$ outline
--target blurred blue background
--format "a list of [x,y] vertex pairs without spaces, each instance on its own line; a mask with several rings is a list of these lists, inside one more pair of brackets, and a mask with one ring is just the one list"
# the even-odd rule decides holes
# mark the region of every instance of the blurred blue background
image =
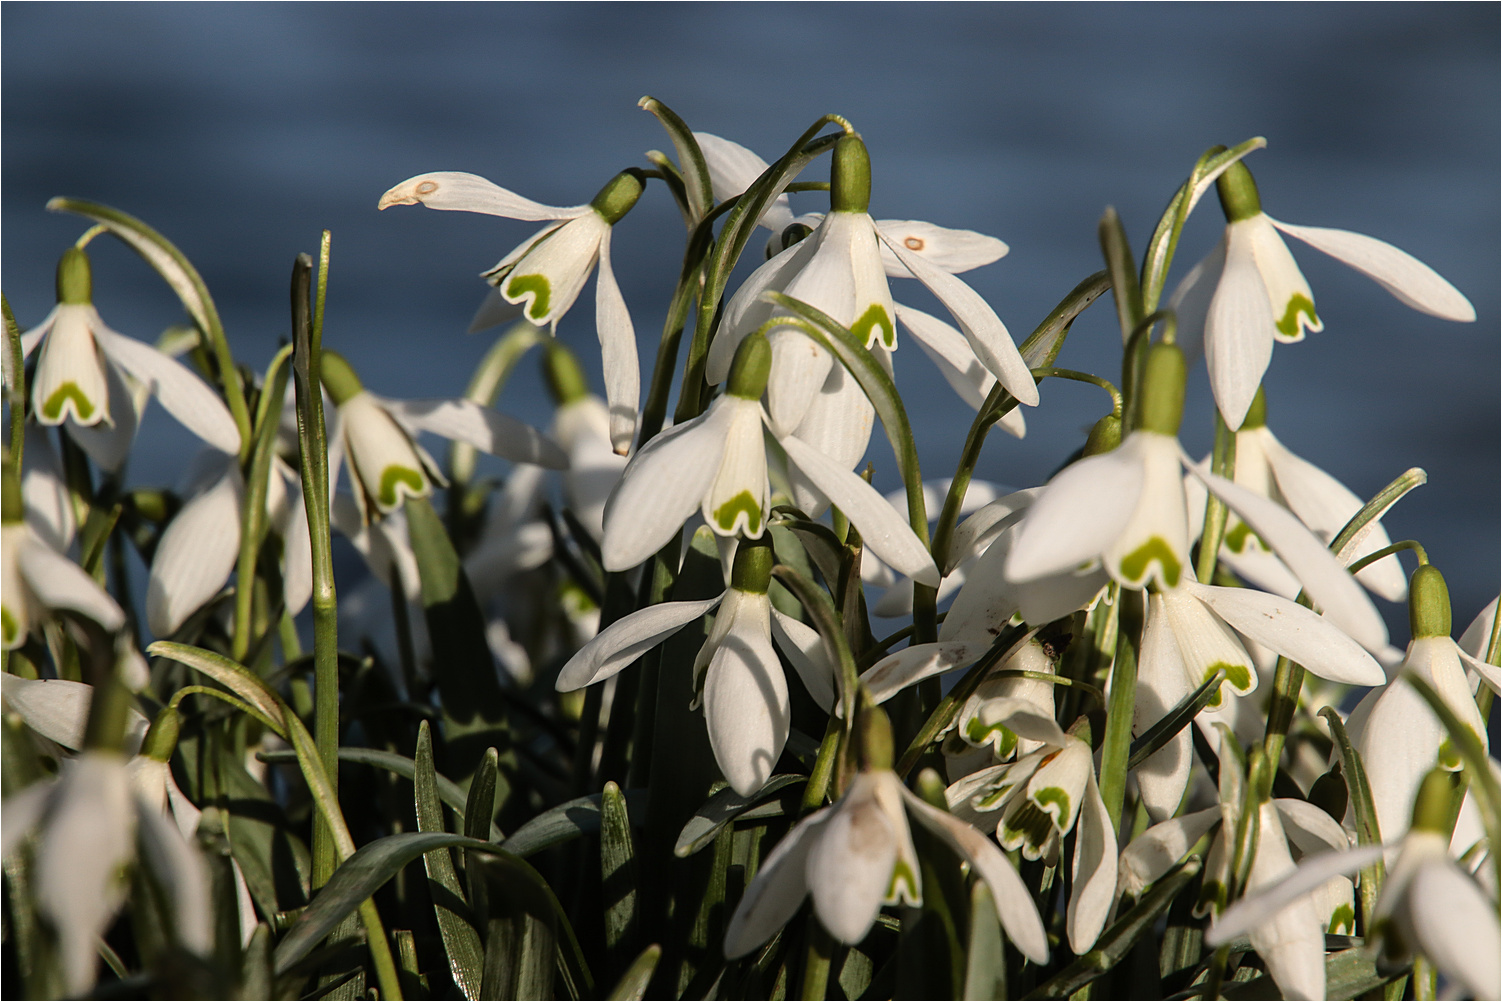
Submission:
[[[1021,339],[1080,278],[1101,267],[1095,225],[1106,205],[1116,205],[1139,252],[1166,201],[1204,148],[1264,134],[1270,146],[1250,159],[1270,214],[1294,223],[1355,229],[1395,243],[1435,267],[1473,300],[1478,323],[1453,325],[1408,311],[1370,281],[1300,245],[1293,248],[1315,292],[1326,331],[1276,351],[1269,374],[1270,423],[1286,444],[1368,496],[1408,466],[1425,466],[1432,479],[1387,518],[1394,538],[1417,535],[1452,582],[1458,630],[1498,591],[1498,9],[1496,5],[863,5],[34,4],[3,7],[3,288],[24,326],[50,309],[54,262],[83,224],[42,210],[59,193],[102,201],[143,218],[178,243],[206,277],[241,360],[262,369],[288,330],[287,281],[294,256],[334,232],[326,343],[348,354],[373,390],[395,396],[458,395],[491,338],[463,333],[485,289],[476,275],[534,230],[531,224],[409,207],[376,214],[378,195],[405,177],[432,170],[471,170],[547,204],[576,205],[649,148],[670,148],[656,121],[635,106],[644,93],[660,98],[691,123],[775,158],[818,115],[838,111],[863,131],[874,159],[873,214],[978,229],[1008,241],[1011,256],[968,277]],[[681,255],[682,223],[664,191],[656,186],[617,230],[614,263],[649,361]],[[1106,407],[1098,389],[1050,382],[1024,442],[993,434],[980,473],[1016,487],[1041,483]],[[117,330],[149,340],[184,316],[171,294],[132,253],[101,239],[95,248],[96,303]],[[899,375],[929,477],[952,469],[970,416],[914,346],[898,353]],[[172,482],[193,441],[157,410],[129,471],[133,482]],[[1060,363],[1115,377],[1120,343],[1108,303],[1079,322]],[[1171,284],[1214,245],[1221,225],[1213,198],[1190,221]],[[542,385],[526,369],[508,387],[500,407],[541,425],[548,417]],[[1209,398],[1200,368],[1183,437],[1192,452],[1209,448]],[[598,373],[588,298],[559,328]],[[890,452],[878,434],[871,449],[879,486],[895,487]],[[898,282],[894,294],[920,308],[938,308],[916,283]],[[822,208],[812,193],[794,208]]]

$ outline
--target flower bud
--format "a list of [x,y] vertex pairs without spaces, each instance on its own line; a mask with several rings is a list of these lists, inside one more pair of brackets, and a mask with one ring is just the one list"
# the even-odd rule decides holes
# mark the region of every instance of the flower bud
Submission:
[[569,349],[550,340],[544,359],[544,371],[547,384],[557,406],[565,406],[587,397],[589,393],[588,384],[575,356]]
[[862,771],[891,770],[894,758],[894,741],[889,718],[881,708],[873,704],[861,707],[856,718],[856,740],[857,760]]
[[337,405],[341,405],[364,390],[358,377],[347,361],[335,351],[323,350],[320,357],[320,373],[323,384]]
[[765,594],[769,588],[772,568],[776,562],[770,535],[764,533],[759,539],[741,539],[738,545],[731,571],[731,587],[738,592],[753,594]]
[[180,713],[174,705],[168,705],[157,714],[143,741],[140,752],[143,756],[159,762],[169,761],[176,747],[180,730]]
[[1250,170],[1238,160],[1217,178],[1217,190],[1226,219],[1232,223],[1255,217],[1262,212],[1258,191]]
[[1143,430],[1177,437],[1182,417],[1187,370],[1183,352],[1176,345],[1159,342],[1149,349],[1141,384],[1138,427]]
[[831,210],[837,212],[851,212],[866,213],[869,208],[871,182],[869,153],[862,139],[857,135],[846,135],[838,139],[835,145],[831,170]]
[[742,340],[735,353],[726,385],[726,393],[748,400],[758,400],[765,391],[770,373],[772,354],[767,338],[759,332],[754,332]]
[[56,289],[58,302],[64,304],[92,304],[92,289],[91,266],[87,255],[81,248],[71,247],[64,252],[57,266]]
[[611,179],[591,201],[590,206],[609,224],[614,225],[632,209],[644,190],[644,181],[639,171],[633,169],[621,172]]
[[1450,637],[1452,627],[1451,606],[1446,583],[1441,573],[1433,565],[1424,564],[1415,569],[1410,579],[1409,606],[1411,637],[1415,640],[1428,637]]

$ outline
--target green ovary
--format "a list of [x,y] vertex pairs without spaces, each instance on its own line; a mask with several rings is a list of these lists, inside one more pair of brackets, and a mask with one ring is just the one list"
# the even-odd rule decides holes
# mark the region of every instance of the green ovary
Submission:
[[539,274],[531,274],[519,276],[512,275],[506,283],[505,294],[508,299],[520,299],[531,293],[533,298],[526,311],[531,319],[540,323],[549,311],[551,295],[551,286],[547,278]]
[[1301,294],[1295,294],[1289,299],[1283,316],[1276,324],[1277,331],[1290,338],[1298,338],[1302,336],[1298,317],[1301,313],[1306,316],[1311,327],[1318,325],[1319,321],[1313,303],[1308,297]]
[[[851,333],[871,347],[878,339],[888,351],[896,348],[895,334],[891,320],[884,307],[874,303],[851,327]],[[879,334],[875,333],[879,327]]]
[[732,532],[738,516],[742,511],[746,514],[747,520],[746,532],[754,535],[761,531],[762,515],[760,506],[749,490],[743,490],[724,503],[714,511],[714,523],[724,533]]
[[75,382],[69,381],[59,386],[47,399],[42,406],[42,416],[50,421],[60,421],[67,399],[73,399],[75,413],[79,421],[86,422],[94,415],[96,408]]
[[1164,585],[1171,588],[1178,586],[1182,568],[1180,562],[1167,542],[1161,536],[1153,536],[1121,560],[1120,569],[1123,576],[1130,581],[1139,582],[1145,579],[1149,564],[1155,560],[1159,564]]
[[405,484],[413,496],[422,496],[426,494],[427,483],[421,473],[413,469],[392,464],[383,471],[377,495],[378,501],[381,507],[388,510],[396,507],[399,502],[398,485]]
[[1354,909],[1349,905],[1341,904],[1332,914],[1328,930],[1329,934],[1342,935],[1351,935],[1354,931]]

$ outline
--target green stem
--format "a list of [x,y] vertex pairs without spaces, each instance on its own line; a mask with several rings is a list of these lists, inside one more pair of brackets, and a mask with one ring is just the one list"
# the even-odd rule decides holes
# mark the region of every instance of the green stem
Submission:
[[237,564],[232,655],[236,661],[246,662],[250,647],[252,602],[257,559],[265,530],[266,516],[266,499],[288,373],[286,363],[292,352],[292,346],[286,346],[279,351],[271,363],[257,409],[255,436],[246,477],[246,488],[243,503],[240,546]]
[[1114,830],[1119,830],[1126,789],[1127,765],[1129,760],[1138,672],[1138,659],[1144,616],[1144,592],[1123,589],[1118,596],[1118,625],[1116,653],[1111,670],[1111,684],[1099,779],[1100,793]]
[[839,718],[831,714],[826,727],[826,732],[805,788],[800,808],[800,816],[804,816],[823,806],[837,759],[841,738],[844,732],[843,724]]
[[1417,557],[1420,564],[1425,566],[1429,563],[1426,551],[1422,545],[1413,540],[1403,540],[1389,545],[1364,556],[1352,562],[1347,568],[1350,573],[1355,574],[1371,564],[1388,556],[1407,550],[1413,551]]
[[[701,286],[704,262],[702,258],[690,268],[687,263],[675,289],[665,321],[652,376],[642,413],[638,450],[660,431],[666,415],[667,404],[683,332],[695,297]],[[686,255],[692,255],[695,249],[695,241],[691,240]]]
[[807,942],[801,996],[805,1000],[824,1000],[827,992],[834,943],[832,937],[814,917],[807,925]]
[[18,479],[21,474],[25,434],[26,392],[26,381],[21,334],[7,299],[0,294],[0,314],[2,312],[13,382],[13,391],[11,399],[11,419],[9,457]]
[[[1228,517],[1228,510],[1224,502],[1213,492],[1207,492],[1207,497],[1203,529],[1196,568],[1197,580],[1203,583],[1212,583],[1218,555]],[[1224,478],[1233,479],[1236,460],[1236,434],[1229,429],[1218,410],[1214,409],[1215,441],[1211,471]]]

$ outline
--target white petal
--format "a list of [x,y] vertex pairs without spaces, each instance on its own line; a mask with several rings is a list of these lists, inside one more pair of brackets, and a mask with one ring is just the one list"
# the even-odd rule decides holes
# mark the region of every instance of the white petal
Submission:
[[188,617],[217,595],[237,563],[241,534],[241,500],[244,489],[236,460],[227,456],[220,477],[209,489],[189,500],[171,521],[160,539],[152,562],[147,597],[147,619],[152,632],[159,638],[169,637],[181,627]]
[[500,325],[524,319],[524,310],[517,305],[509,303],[501,295],[498,289],[490,288],[467,328],[466,333],[477,333]]
[[1162,586],[1172,588],[1178,585],[1190,565],[1186,502],[1179,470],[1179,447],[1176,439],[1166,435],[1140,430],[1132,433],[1117,451],[1135,457],[1142,474],[1141,488],[1130,518],[1115,540],[1102,550],[1102,561],[1115,579],[1131,587],[1139,587],[1154,579]]
[[[299,482],[288,494],[288,512],[281,529],[283,537],[283,598],[288,614],[296,617],[311,599],[313,584],[311,540],[304,497]],[[280,475],[276,472],[272,472],[273,479]]]
[[0,854],[7,862],[31,832],[38,827],[48,808],[58,784],[58,779],[36,781],[5,800],[3,804],[3,823],[0,827]]
[[1218,669],[1225,671],[1226,678],[1219,695],[1210,705],[1218,708],[1228,689],[1239,695],[1246,695],[1255,689],[1258,681],[1254,663],[1235,633],[1213,612],[1194,598],[1190,589],[1194,584],[1192,577],[1187,576],[1182,588],[1164,591],[1161,608],[1167,613],[1191,686],[1197,684]]
[[1473,998],[1502,998],[1502,965],[1499,961],[1499,925],[1495,908],[1476,884],[1446,860],[1436,860],[1421,867],[1415,875],[1407,898],[1410,914],[1407,924],[1419,950],[1448,978],[1459,981]]
[[[813,447],[836,464],[846,469],[855,469],[867,450],[874,425],[875,409],[854,377],[839,363],[830,367],[823,385],[810,402],[801,421],[793,433],[799,440]],[[828,506],[828,498],[794,466],[787,471],[795,505],[816,519]],[[870,350],[872,354],[884,360],[888,354],[878,347]],[[905,496],[897,510],[906,514]]]
[[822,837],[826,826],[832,815],[833,808],[824,808],[806,817],[776,845],[770,854],[766,856],[728,924],[724,944],[725,957],[733,960],[748,953],[766,941],[794,915],[809,891],[806,878],[808,854]]
[[1306,330],[1317,332],[1324,328],[1315,310],[1312,291],[1284,241],[1265,214],[1260,214],[1232,225],[1235,231],[1250,242],[1267,295],[1274,322],[1274,339],[1287,343],[1302,340]]
[[978,358],[1021,403],[1035,407],[1039,398],[1035,381],[1002,322],[988,304],[964,282],[939,269],[897,243],[880,234],[897,257],[950,311]]
[[860,530],[864,546],[898,571],[922,583],[936,587],[941,580],[927,549],[907,524],[868,483],[846,468],[837,465],[817,450],[792,436],[780,441],[790,459]]
[[756,268],[726,304],[722,318],[706,359],[705,380],[712,385],[724,382],[728,375],[735,352],[741,340],[771,317],[774,307],[761,296],[767,290],[782,291],[813,255],[817,244],[809,238],[786,249]]
[[820,922],[840,941],[852,945],[863,939],[873,923],[887,894],[899,853],[898,834],[874,797],[872,773],[859,773],[841,801],[833,810],[817,843],[811,848],[806,861],[806,878]]
[[568,457],[554,441],[529,425],[466,399],[390,400],[381,398],[379,403],[401,422],[416,428],[469,444],[485,452],[518,462],[532,463],[551,469],[567,469]]
[[1279,812],[1281,821],[1288,839],[1301,854],[1310,855],[1331,850],[1344,851],[1351,848],[1353,840],[1341,825],[1322,809],[1306,801],[1294,798],[1274,798],[1273,802]]
[[1385,624],[1364,591],[1318,539],[1313,536],[1288,510],[1225,479],[1189,465],[1189,470],[1250,526],[1302,582],[1307,593],[1322,610],[1327,618],[1368,650],[1380,650],[1386,645],[1388,636]]
[[1143,487],[1144,469],[1136,454],[1119,448],[1109,453],[1082,459],[1065,468],[1051,480],[1017,527],[1004,571],[1007,580],[1021,582],[1077,569],[1081,565],[1095,560],[1118,539],[1130,520]]
[[[992,263],[1009,253],[1009,247],[999,239],[970,230],[952,229],[926,222],[903,220],[879,220],[875,225],[886,240],[901,244],[905,249],[949,273],[960,273]],[[883,248],[882,259],[888,276],[901,278],[914,277],[890,249]]]
[[743,534],[749,538],[761,538],[770,504],[770,496],[760,403],[726,395],[718,406],[732,413],[724,428],[723,454],[714,481],[703,497],[702,514],[706,522],[720,536]]
[[1214,922],[1205,937],[1206,945],[1214,947],[1229,942],[1268,921],[1291,902],[1310,893],[1333,877],[1353,874],[1382,857],[1382,847],[1373,845],[1340,852],[1329,852],[1310,857],[1280,881],[1266,886],[1236,902]]
[[1460,650],[1459,655],[1463,662],[1483,680],[1494,693],[1502,692],[1502,676],[1500,676],[1498,667],[1468,654],[1464,650]]
[[[86,683],[57,679],[27,679],[5,672],[0,677],[5,703],[30,728],[47,739],[74,751],[82,748],[88,714],[94,688]],[[12,823],[7,816],[6,825]]]
[[32,536],[18,553],[20,573],[35,596],[46,608],[73,610],[91,619],[111,633],[124,625],[124,614],[113,598],[106,592],[81,567]]
[[39,424],[27,424],[25,431],[25,461],[22,478],[22,490],[27,520],[33,531],[47,544],[60,552],[68,549],[76,533],[76,522],[70,494],[66,485],[60,461],[49,438]]
[[[1285,998],[1320,999],[1325,998],[1325,926],[1308,896],[1295,900],[1249,931],[1250,939]],[[1248,894],[1281,880],[1294,866],[1276,810],[1270,802],[1264,802],[1259,809],[1259,837],[1247,884]]]
[[1013,866],[993,841],[958,819],[935,808],[903,789],[903,799],[909,811],[929,830],[969,862],[991,891],[1002,925],[1011,941],[1024,956],[1038,964],[1047,964],[1049,955],[1047,938],[1030,893]]
[[1204,834],[1223,820],[1219,806],[1167,820],[1149,828],[1130,843],[1122,853],[1119,862],[1118,881],[1123,892],[1135,896],[1169,871]]
[[1204,330],[1204,347],[1214,396],[1222,415],[1232,430],[1240,428],[1271,358],[1275,320],[1249,233],[1233,224],[1227,228],[1225,264],[1207,313]]
[[718,765],[734,789],[745,797],[759,790],[771,775],[791,729],[787,683],[772,643],[765,596],[758,603],[738,603],[735,621],[711,658],[705,677],[703,705],[711,743]]
[[60,304],[55,310],[49,336],[44,340],[33,372],[31,389],[34,416],[43,424],[57,425],[70,417],[81,424],[110,423],[113,418],[106,369],[93,332],[105,328],[93,306],[78,304]]
[[632,458],[604,509],[602,553],[605,570],[626,570],[648,559],[681,529],[685,520],[700,508],[720,466],[726,430],[734,412],[715,403],[704,415],[674,427],[656,436]]
[[1483,658],[1487,656],[1500,599],[1494,598],[1468,626],[1457,642],[1463,652],[1477,658]]
[[772,635],[778,647],[799,674],[809,694],[824,711],[831,712],[836,700],[835,671],[829,660],[822,638],[817,631],[773,608],[771,616]]
[[635,432],[640,395],[640,371],[635,333],[626,304],[613,273],[609,255],[611,232],[608,228],[600,239],[599,262],[596,289],[596,317],[597,335],[601,346],[603,373],[610,414],[610,437],[616,452],[623,455],[628,451]]
[[110,359],[143,384],[148,384],[163,407],[186,428],[215,448],[233,455],[239,452],[241,440],[233,418],[218,394],[183,365],[149,345],[114,333],[101,325],[95,332],[96,341]]
[[[769,167],[766,161],[749,149],[737,143],[709,133],[693,132],[709,171],[714,199],[724,201],[744,193]],[[757,222],[777,234],[794,221],[788,196],[784,192],[773,201]]]
[[[896,316],[925,353],[935,364],[950,386],[971,409],[978,409],[995,383],[995,377],[979,360],[961,333],[948,324],[921,311],[895,303]],[[1014,408],[1007,416],[1020,415],[1020,408]]]
[[870,691],[873,699],[878,703],[884,702],[902,690],[922,680],[939,675],[976,660],[990,648],[990,638],[977,641],[947,641],[912,645],[884,658],[861,675],[861,680]]
[[721,601],[724,594],[700,601],[659,603],[633,613],[613,623],[572,656],[560,672],[556,685],[557,691],[569,691],[581,688],[614,675],[666,638],[707,613]]
[[1376,238],[1338,229],[1298,226],[1270,220],[1278,229],[1307,243],[1372,278],[1405,304],[1424,313],[1454,321],[1469,322],[1475,320],[1475,309],[1464,295],[1432,269],[1407,253]]
[[1248,637],[1299,664],[1320,677],[1336,682],[1367,686],[1382,685],[1386,678],[1379,664],[1358,644],[1323,617],[1287,599],[1252,589],[1210,586],[1188,583],[1193,594],[1233,627]]
[[167,896],[177,940],[191,951],[205,958],[212,952],[215,926],[211,900],[209,871],[202,854],[174,825],[166,820],[158,810],[144,809],[137,812],[143,861],[151,870]]
[[[1134,730],[1139,736],[1169,712],[1194,689],[1167,614],[1163,594],[1155,593],[1150,596],[1139,661],[1137,694],[1134,705]],[[1191,734],[1187,726],[1138,767],[1136,772],[1141,796],[1151,818],[1156,822],[1164,821],[1177,810],[1184,794],[1193,762]]]
[[556,323],[575,302],[597,261],[601,242],[610,231],[610,225],[596,212],[591,210],[535,238],[524,253],[515,259],[505,275],[496,275],[495,269],[487,273],[509,303],[526,303],[526,317],[536,325],[545,326]]
[[433,209],[469,211],[528,221],[563,219],[579,216],[591,210],[588,205],[563,208],[544,205],[518,195],[476,175],[460,172],[435,172],[412,177],[388,190],[379,200],[378,209],[401,204],[423,204]]
[[1073,887],[1067,914],[1067,928],[1072,952],[1082,955],[1094,945],[1105,923],[1114,900],[1117,881],[1117,845],[1112,823],[1099,792],[1092,770],[1087,773],[1088,781],[1077,827],[1078,839],[1071,868]]
[[782,326],[773,331],[769,339],[772,355],[767,393],[768,409],[774,431],[780,435],[792,433],[800,424],[834,368],[842,368],[828,351],[798,330]]
[[104,470],[114,473],[120,470],[129,456],[141,415],[150,393],[134,393],[122,371],[113,364],[105,364],[108,392],[108,409],[112,424],[104,421],[88,425],[82,424],[69,416],[65,425],[68,436],[86,452],[92,460]]
[[1227,240],[1223,237],[1212,252],[1192,268],[1179,283],[1168,302],[1168,308],[1174,311],[1176,318],[1176,342],[1190,359],[1196,358],[1204,351],[1204,330],[1211,303],[1224,269]]

